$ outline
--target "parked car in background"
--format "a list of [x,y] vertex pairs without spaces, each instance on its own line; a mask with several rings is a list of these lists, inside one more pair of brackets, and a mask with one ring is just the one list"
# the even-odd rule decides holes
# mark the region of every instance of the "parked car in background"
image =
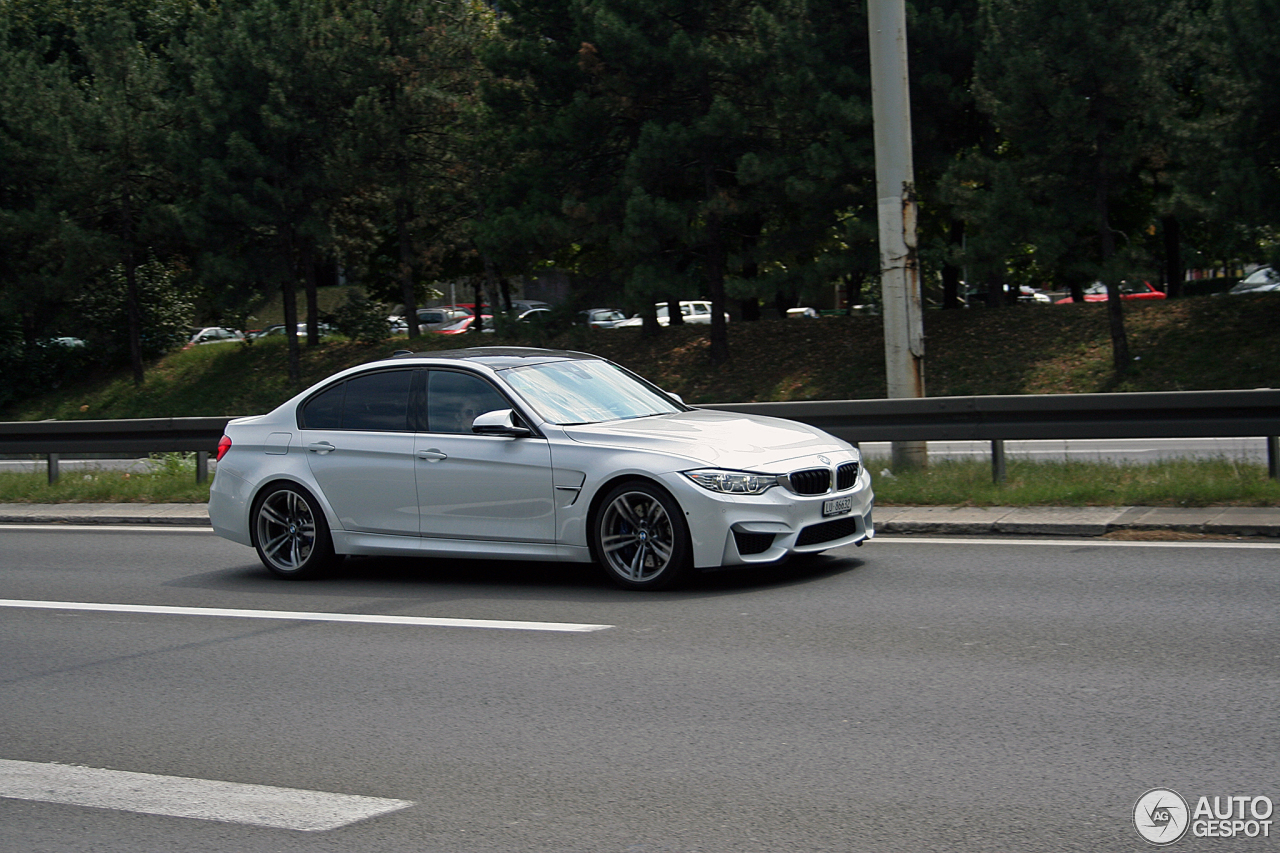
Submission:
[[284,324],[274,324],[261,329],[250,330],[245,333],[246,339],[250,340],[254,340],[273,335],[282,335],[285,328]]
[[245,341],[245,335],[239,331],[220,327],[206,327],[193,334],[186,346]]
[[256,550],[265,568],[285,579],[319,576],[345,554],[598,563],[613,582],[629,589],[664,589],[691,570],[774,563],[787,557],[860,543],[874,537],[872,485],[857,448],[817,428],[790,420],[693,408],[611,361],[583,353],[517,347],[480,347],[429,353],[405,354],[340,371],[264,415],[231,420],[219,445],[208,510],[215,533]]
[[577,316],[577,322],[581,325],[585,325],[591,328],[608,329],[615,328],[617,324],[627,319],[625,314],[617,308],[593,308],[580,311]]
[[1267,292],[1280,292],[1280,273],[1271,267],[1261,267],[1243,279],[1231,288],[1228,292],[1233,295],[1249,294]]
[[[678,302],[685,324],[710,324],[712,316],[711,302],[707,301],[698,300]],[[669,326],[668,303],[655,303],[658,324],[662,326]],[[643,324],[643,320],[640,314],[635,314],[632,318],[616,323],[615,328],[639,326]],[[729,322],[729,315],[725,313],[725,323]]]
[[[420,332],[435,331],[473,313],[470,308],[456,305],[417,308],[416,313]],[[397,314],[387,318],[391,329],[392,334],[408,334],[408,324],[405,317]]]
[[513,313],[520,314],[536,309],[550,310],[553,306],[547,302],[539,300],[513,299],[511,303]]
[[[467,315],[443,326],[432,329],[433,333],[450,335],[459,334],[466,332],[470,329],[475,319],[475,315]],[[484,327],[487,332],[493,330],[491,325],[493,318],[491,315],[482,315],[484,323]]]
[[420,332],[436,331],[461,319],[472,316],[470,309],[457,306],[441,306],[443,307],[419,308],[416,312]]
[[[1145,281],[1122,281],[1119,286],[1121,300],[1162,300],[1166,298],[1166,294]],[[1096,282],[1084,289],[1084,302],[1106,302],[1108,297],[1105,284],[1101,282]],[[1057,300],[1056,304],[1071,304],[1074,299],[1070,296]]]
[[[287,327],[283,324],[273,324],[263,329],[249,332],[246,337],[251,340],[269,337],[284,336]],[[337,330],[328,323],[319,323],[318,330],[321,337],[327,337],[336,334]],[[307,334],[307,323],[296,323],[296,335],[304,339]]]

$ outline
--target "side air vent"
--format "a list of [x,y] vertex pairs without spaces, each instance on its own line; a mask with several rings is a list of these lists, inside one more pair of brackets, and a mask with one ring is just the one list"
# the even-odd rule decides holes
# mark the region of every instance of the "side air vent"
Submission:
[[772,545],[776,535],[772,533],[744,532],[735,530],[733,533],[737,549],[740,555],[747,556],[766,552]]

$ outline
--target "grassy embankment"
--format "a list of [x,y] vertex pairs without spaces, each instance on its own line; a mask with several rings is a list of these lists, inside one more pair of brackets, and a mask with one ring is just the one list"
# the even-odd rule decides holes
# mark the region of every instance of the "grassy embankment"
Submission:
[[[930,396],[1155,391],[1280,387],[1280,297],[1199,297],[1161,303],[1125,305],[1133,364],[1122,382],[1113,379],[1104,305],[1059,306],[1027,305],[1004,309],[927,313],[927,386]],[[842,317],[730,324],[731,363],[715,370],[706,363],[706,328],[673,329],[649,340],[636,330],[572,331],[559,336],[515,339],[486,334],[481,341],[433,336],[417,348],[506,343],[558,346],[600,353],[646,376],[692,403],[884,397],[883,340],[879,317]],[[380,358],[404,341],[369,346],[336,340],[303,352],[303,381],[298,388],[287,381],[283,340],[199,347],[172,354],[149,368],[145,384],[135,387],[127,376],[99,376],[71,382],[0,416],[4,420],[242,415],[266,411],[339,368]],[[927,471],[877,478],[877,497],[882,504],[1065,505],[1280,505],[1280,485],[1267,480],[1264,466],[1213,460],[1142,465],[1010,462],[1008,483],[992,485],[988,463],[934,463]],[[43,475],[0,477],[0,501],[133,500],[203,500],[202,487],[195,487],[177,460],[165,459],[158,475],[98,475],[89,480],[65,476],[54,491],[43,485]]]

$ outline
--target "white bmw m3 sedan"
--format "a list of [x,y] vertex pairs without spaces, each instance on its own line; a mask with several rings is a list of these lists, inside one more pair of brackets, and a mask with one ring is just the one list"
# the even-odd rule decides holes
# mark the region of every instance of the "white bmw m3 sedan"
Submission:
[[857,448],[818,429],[788,420],[693,408],[611,361],[583,353],[512,347],[477,348],[399,355],[339,372],[264,415],[231,420],[220,443],[208,511],[216,533],[256,550],[265,567],[282,578],[300,579],[318,576],[347,554],[597,562],[615,583],[633,589],[664,589],[692,570],[766,563],[872,538],[872,486]]

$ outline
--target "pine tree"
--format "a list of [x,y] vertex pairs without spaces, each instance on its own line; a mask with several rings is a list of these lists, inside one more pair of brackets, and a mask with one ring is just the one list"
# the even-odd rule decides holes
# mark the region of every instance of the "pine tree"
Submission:
[[509,7],[508,45],[492,65],[509,83],[490,100],[498,116],[519,129],[516,142],[530,156],[511,176],[508,195],[494,199],[499,218],[532,244],[577,246],[581,257],[605,257],[619,265],[629,293],[652,325],[652,303],[706,295],[713,304],[709,354],[714,364],[729,358],[723,314],[728,293],[755,299],[769,290],[798,292],[839,277],[839,259],[852,252],[844,224],[859,218],[850,212],[873,207],[865,69],[855,67],[866,54],[865,19],[838,3],[792,0],[613,0],[592,4],[537,0]]
[[290,380],[300,380],[300,356],[294,330],[297,326],[296,295],[300,284],[307,294],[307,340],[318,341],[318,308],[315,298],[320,264],[333,257],[332,214],[349,190],[333,167],[334,150],[351,126],[347,121],[353,96],[342,73],[337,73],[353,34],[339,3],[280,0],[247,0],[213,8],[201,17],[187,44],[185,70],[190,77],[186,147],[175,150],[188,178],[199,187],[198,202],[192,207],[192,234],[202,248],[201,269],[205,280],[217,283],[226,305],[243,304],[253,293],[278,289],[283,298]]
[[986,168],[981,240],[992,257],[1003,246],[1034,245],[1040,265],[1059,268],[1078,290],[1080,282],[1096,279],[1106,282],[1115,372],[1121,377],[1128,367],[1129,355],[1119,292],[1120,281],[1134,271],[1136,237],[1152,220],[1151,196],[1140,175],[1149,168],[1165,131],[1160,118],[1172,109],[1173,95],[1164,72],[1166,53],[1177,47],[1157,42],[1161,21],[1175,5],[1159,0],[1137,0],[1123,4],[1092,0],[986,0],[984,20],[985,36],[977,67],[980,102],[1000,132],[1002,151]]

